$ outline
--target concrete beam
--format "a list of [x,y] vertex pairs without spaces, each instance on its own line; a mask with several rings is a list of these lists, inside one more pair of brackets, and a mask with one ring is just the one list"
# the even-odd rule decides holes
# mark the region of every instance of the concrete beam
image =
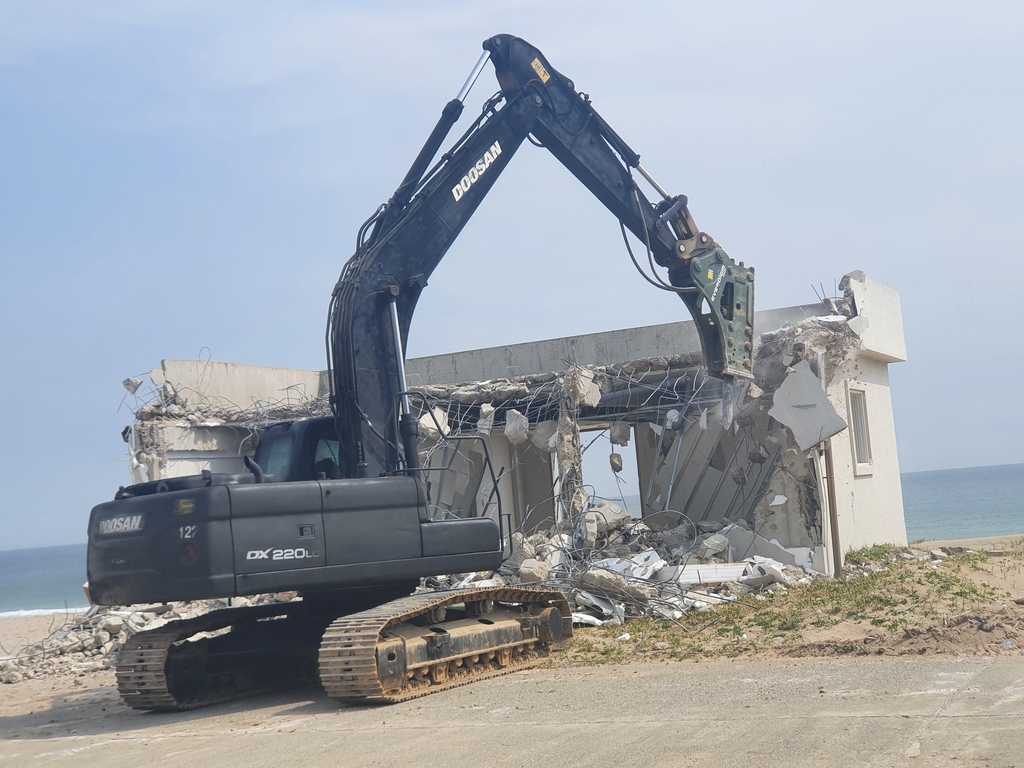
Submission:
[[[666,357],[700,351],[699,337],[692,321],[670,323],[574,336],[411,359],[405,364],[409,381],[412,385],[449,384],[565,370],[564,360],[571,360],[580,365],[609,365],[652,357]],[[811,304],[756,312],[754,325],[756,335],[810,317],[830,314],[823,304]]]

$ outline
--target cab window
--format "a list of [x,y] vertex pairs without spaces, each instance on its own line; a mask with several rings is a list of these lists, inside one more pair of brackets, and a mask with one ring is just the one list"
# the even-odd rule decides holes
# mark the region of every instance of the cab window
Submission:
[[293,441],[292,435],[283,435],[259,442],[256,459],[265,473],[275,475],[278,481],[283,482],[288,481]]
[[339,440],[321,437],[317,443],[314,459],[314,479],[320,478],[321,474],[328,479],[340,479],[339,458]]

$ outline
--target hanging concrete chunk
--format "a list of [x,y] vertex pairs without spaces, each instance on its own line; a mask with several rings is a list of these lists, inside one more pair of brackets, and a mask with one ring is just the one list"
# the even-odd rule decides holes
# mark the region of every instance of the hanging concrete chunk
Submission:
[[[439,407],[434,407],[432,410],[433,417],[428,413],[424,413],[420,418],[418,423],[420,435],[425,437],[430,440],[438,440],[443,434],[447,435],[448,431],[448,422],[447,413]],[[437,430],[439,425],[441,430]]]
[[504,434],[512,444],[523,444],[528,438],[529,426],[529,422],[526,416],[514,409],[510,409],[505,416],[505,425]]
[[610,425],[609,432],[609,437],[611,444],[624,447],[628,446],[631,435],[631,424],[624,422],[614,422]]
[[782,384],[775,393],[769,415],[790,429],[800,449],[804,451],[845,429],[847,425],[834,409],[823,390],[821,381],[812,372],[808,362],[804,360],[796,364],[788,373]]
[[489,436],[493,428],[494,414],[495,410],[494,406],[488,403],[483,403],[479,409],[479,417],[476,426],[478,434],[484,436]]
[[530,429],[530,440],[533,445],[541,450],[548,452],[554,452],[557,445],[557,438],[556,434],[558,425],[557,421],[552,420],[538,423]]

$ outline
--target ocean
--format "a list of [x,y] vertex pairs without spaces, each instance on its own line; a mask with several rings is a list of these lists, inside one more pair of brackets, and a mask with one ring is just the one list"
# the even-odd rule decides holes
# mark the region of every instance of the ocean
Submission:
[[955,539],[1024,534],[1024,464],[994,466],[906,473],[901,475],[908,541]]
[[0,618],[82,608],[88,605],[82,586],[86,580],[86,543],[40,548],[0,551]]
[[[1024,533],[1024,464],[906,473],[902,475],[905,517],[909,541],[973,538]],[[81,586],[86,580],[86,547],[85,543],[54,547],[0,551],[0,618],[83,608],[87,604]],[[639,496],[626,496],[627,505],[634,514],[639,514]]]

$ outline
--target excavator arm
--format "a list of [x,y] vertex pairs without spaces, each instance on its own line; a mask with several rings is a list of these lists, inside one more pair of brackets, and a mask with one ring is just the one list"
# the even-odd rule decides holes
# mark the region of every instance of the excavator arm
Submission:
[[[708,371],[720,377],[750,377],[752,363],[753,269],[734,263],[710,236],[698,230],[689,212],[685,195],[668,196],[641,165],[639,156],[608,125],[570,80],[553,68],[540,51],[519,38],[501,34],[483,42],[484,53],[458,97],[449,103],[396,193],[360,230],[355,253],[346,265],[332,295],[327,337],[332,402],[342,449],[341,470],[344,477],[377,476],[415,465],[415,422],[408,414],[403,358],[412,315],[427,280],[528,135],[551,152],[641,242],[648,269],[632,258],[644,277],[655,286],[679,295],[695,319]],[[431,169],[427,169],[462,111],[462,102],[489,57],[501,89],[461,138]],[[632,176],[635,169],[663,198],[654,203],[646,197]],[[395,419],[396,402],[402,402],[403,420]],[[655,264],[667,271],[667,280],[655,270]]]

